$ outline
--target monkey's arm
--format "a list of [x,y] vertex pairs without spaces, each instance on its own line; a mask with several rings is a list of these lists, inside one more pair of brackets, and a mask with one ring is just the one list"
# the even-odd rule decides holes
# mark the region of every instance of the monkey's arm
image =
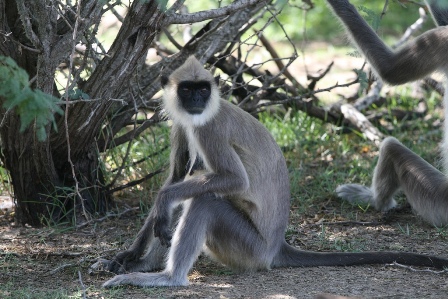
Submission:
[[446,68],[448,59],[448,28],[441,27],[428,31],[398,50],[394,51],[384,44],[378,36],[363,19],[352,4],[347,0],[327,0],[335,13],[339,17],[359,49],[377,72],[385,81],[391,84],[401,84],[421,78],[433,72],[438,69]]
[[170,213],[175,205],[186,199],[195,198],[207,193],[211,193],[223,195],[237,194],[246,191],[249,187],[249,178],[245,168],[240,158],[236,152],[231,146],[220,141],[209,138],[207,144],[209,150],[213,146],[220,151],[213,150],[204,154],[209,156],[206,164],[211,168],[204,173],[187,180],[165,186],[159,193],[155,202],[153,214],[154,228],[154,236],[159,238],[162,244],[169,245],[171,237],[171,232],[169,228],[170,218]]

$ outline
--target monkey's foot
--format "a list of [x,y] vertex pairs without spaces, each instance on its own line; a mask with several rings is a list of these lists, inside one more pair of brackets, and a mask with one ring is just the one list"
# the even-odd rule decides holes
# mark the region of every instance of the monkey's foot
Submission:
[[124,274],[118,275],[111,279],[105,282],[103,285],[104,288],[108,288],[121,285],[131,285],[143,287],[151,287],[164,286],[168,287],[183,286],[188,286],[188,279],[186,278],[178,279],[174,278],[168,274],[163,272],[159,273],[147,273],[133,272],[135,273]]
[[373,192],[369,187],[357,184],[346,184],[336,187],[336,193],[338,197],[343,199],[353,204],[365,203],[367,204],[373,202]]
[[372,206],[377,210],[385,212],[396,207],[397,205],[396,201],[392,197],[382,198],[374,197],[374,191],[369,187],[363,185],[355,184],[346,184],[337,186],[336,191],[337,196],[353,204],[368,204]]

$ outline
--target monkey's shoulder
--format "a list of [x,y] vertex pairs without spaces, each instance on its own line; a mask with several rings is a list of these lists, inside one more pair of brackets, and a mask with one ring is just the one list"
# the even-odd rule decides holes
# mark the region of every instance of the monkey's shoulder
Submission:
[[254,130],[261,130],[266,133],[270,134],[264,126],[252,115],[245,111],[239,107],[221,98],[220,108],[218,113],[214,120],[216,125],[225,124],[232,128],[242,129],[244,125],[244,127],[249,129],[254,127]]

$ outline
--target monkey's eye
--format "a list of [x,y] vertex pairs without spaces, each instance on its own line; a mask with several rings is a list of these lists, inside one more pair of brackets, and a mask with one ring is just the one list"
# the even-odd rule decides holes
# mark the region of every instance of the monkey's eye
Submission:
[[199,91],[200,95],[203,97],[208,97],[210,94],[210,92],[208,88],[201,88]]
[[191,89],[187,87],[184,87],[180,89],[180,93],[184,96],[190,96],[191,94]]

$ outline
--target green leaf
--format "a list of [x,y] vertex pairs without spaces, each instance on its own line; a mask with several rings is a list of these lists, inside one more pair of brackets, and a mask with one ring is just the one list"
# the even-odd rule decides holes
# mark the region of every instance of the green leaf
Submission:
[[367,89],[368,85],[368,80],[367,75],[363,70],[359,69],[354,69],[355,73],[357,74],[360,85],[360,89],[359,92],[362,92]]
[[[3,108],[10,110],[14,110],[20,117],[21,124],[20,129],[21,133],[34,122],[36,135],[40,141],[44,141],[47,137],[46,131],[45,127],[51,122],[54,128],[56,129],[54,113],[62,115],[63,111],[59,106],[60,100],[39,90],[33,90],[28,86],[29,77],[25,70],[21,69],[14,60],[9,57],[0,56],[0,97],[3,101]],[[89,96],[81,91],[81,96]]]

